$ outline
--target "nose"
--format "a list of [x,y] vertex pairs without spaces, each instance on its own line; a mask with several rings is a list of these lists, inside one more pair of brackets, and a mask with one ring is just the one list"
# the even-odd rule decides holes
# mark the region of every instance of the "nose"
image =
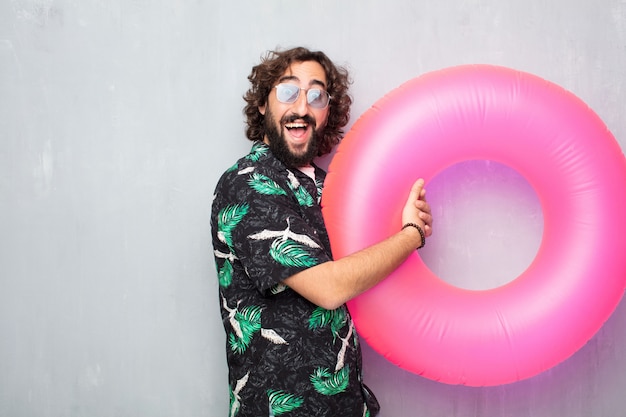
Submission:
[[292,104],[294,111],[298,114],[303,115],[308,113],[308,108],[307,95],[306,91],[302,90],[301,91],[296,101]]

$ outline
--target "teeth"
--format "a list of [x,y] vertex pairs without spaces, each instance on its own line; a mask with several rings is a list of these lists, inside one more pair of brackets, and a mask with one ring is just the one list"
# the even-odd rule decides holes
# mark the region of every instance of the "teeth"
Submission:
[[308,125],[305,123],[288,123],[284,126],[289,129],[296,128],[306,128]]

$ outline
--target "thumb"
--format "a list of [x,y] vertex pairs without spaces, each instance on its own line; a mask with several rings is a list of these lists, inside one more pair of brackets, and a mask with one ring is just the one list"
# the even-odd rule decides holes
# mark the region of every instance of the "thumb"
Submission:
[[410,222],[414,222],[419,221],[419,211],[416,207],[416,203],[420,198],[424,185],[424,180],[420,178],[413,184],[410,191],[402,213],[402,220],[403,224]]
[[413,202],[420,199],[422,196],[424,192],[424,184],[425,184],[424,180],[420,178],[420,179],[416,180],[414,184],[412,186],[411,190],[409,194],[409,200]]

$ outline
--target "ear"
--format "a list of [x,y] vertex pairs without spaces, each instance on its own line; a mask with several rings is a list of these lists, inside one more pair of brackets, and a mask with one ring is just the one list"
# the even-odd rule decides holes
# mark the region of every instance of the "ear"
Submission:
[[260,113],[260,114],[265,115],[266,107],[265,103],[264,105],[258,107],[258,109]]

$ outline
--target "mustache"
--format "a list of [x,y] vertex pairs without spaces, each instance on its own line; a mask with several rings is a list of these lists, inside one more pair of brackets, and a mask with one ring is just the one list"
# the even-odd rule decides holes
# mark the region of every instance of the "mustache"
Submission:
[[314,127],[316,126],[315,121],[312,116],[308,115],[301,116],[296,114],[291,115],[283,117],[281,121],[283,124],[295,122],[295,121],[300,120]]

